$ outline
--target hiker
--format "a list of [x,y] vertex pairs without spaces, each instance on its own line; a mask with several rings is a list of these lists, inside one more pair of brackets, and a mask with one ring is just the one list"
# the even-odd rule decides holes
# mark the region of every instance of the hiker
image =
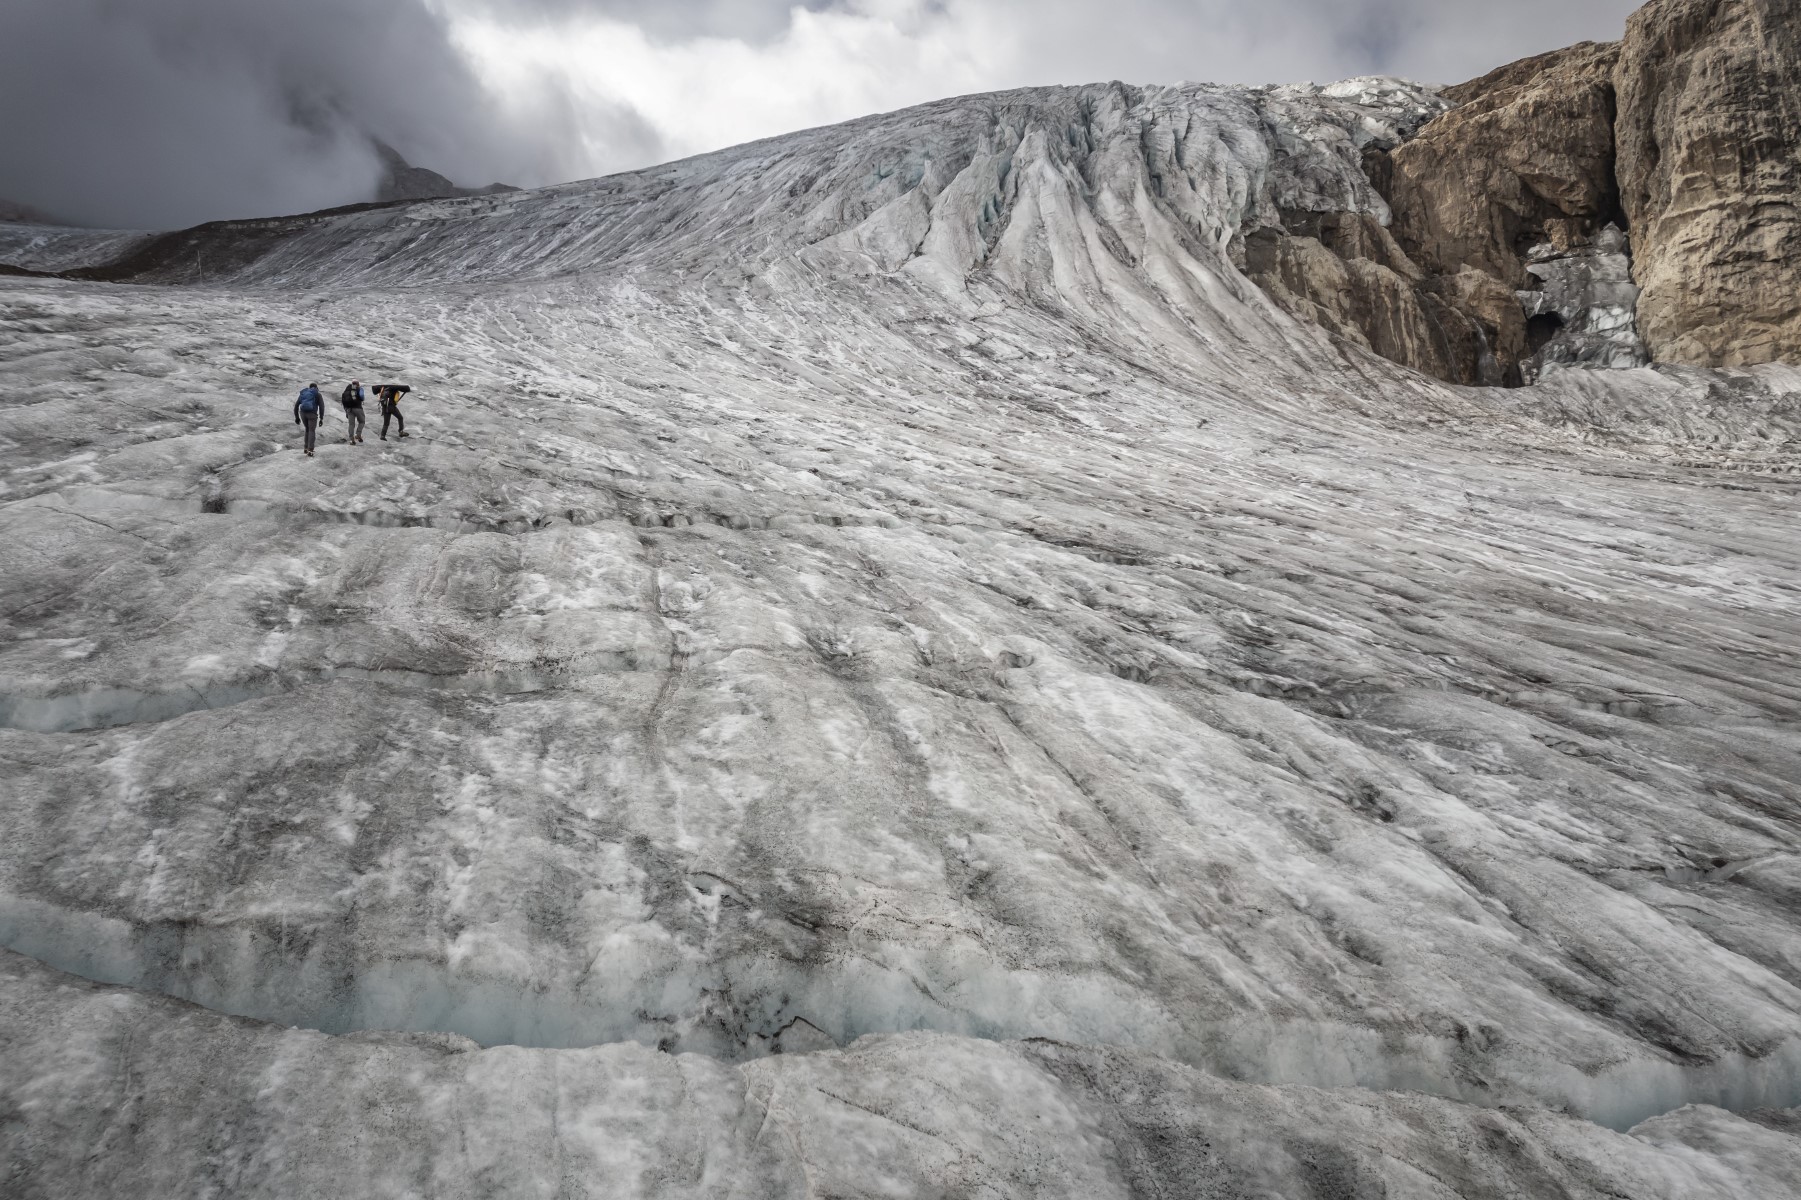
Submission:
[[408,438],[404,418],[399,408],[400,398],[410,391],[410,387],[406,385],[376,385],[376,392],[381,401],[381,409],[383,420],[381,439],[386,441],[390,422],[398,422],[398,438]]
[[365,420],[363,410],[365,393],[359,380],[352,380],[341,395],[341,403],[348,423],[347,444],[361,444]]
[[322,419],[324,408],[322,395],[316,382],[308,385],[299,395],[294,410],[296,425],[304,425],[304,452],[307,457],[314,456],[317,425]]

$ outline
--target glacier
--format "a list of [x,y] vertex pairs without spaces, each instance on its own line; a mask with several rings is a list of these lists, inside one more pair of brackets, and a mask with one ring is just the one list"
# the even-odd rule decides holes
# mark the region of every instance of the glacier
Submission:
[[[1615,243],[1543,267],[1601,350],[1551,351],[1526,389],[1459,388],[1410,372],[1283,313],[1234,262],[1246,235],[1294,211],[1388,214],[1359,164],[1445,108],[1433,88],[1369,78],[1325,87],[1053,87],[944,101],[600,181],[146,235],[0,228],[0,494],[0,1012],[0,1155],[36,1194],[151,1194],[938,1195],[1801,1196],[1801,537],[1801,370],[1642,366]],[[346,446],[335,402],[310,462],[288,424],[297,389],[405,379],[410,439]]]

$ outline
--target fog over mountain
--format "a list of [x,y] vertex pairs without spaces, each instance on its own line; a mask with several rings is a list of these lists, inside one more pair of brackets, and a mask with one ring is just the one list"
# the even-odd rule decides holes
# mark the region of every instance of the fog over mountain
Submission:
[[1285,0],[1257,5],[1225,0],[1129,0],[1104,6],[1073,0],[854,0],[850,3],[605,0],[308,0],[246,4],[231,0],[15,0],[0,45],[0,198],[96,227],[169,228],[216,218],[290,213],[373,198],[381,168],[371,138],[466,187],[498,181],[527,186],[591,176],[952,94],[1113,78],[1134,82],[1278,82],[1385,71],[1447,81],[1472,75],[1505,58],[1617,32],[1626,0],[1534,0],[1502,6],[1467,0]]

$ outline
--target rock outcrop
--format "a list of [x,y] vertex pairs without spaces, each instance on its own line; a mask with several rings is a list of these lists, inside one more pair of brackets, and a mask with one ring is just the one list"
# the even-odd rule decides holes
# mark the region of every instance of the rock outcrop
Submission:
[[1657,360],[1705,366],[1753,365],[1801,356],[1801,98],[1801,4],[1794,0],[1657,0],[1635,13],[1621,44],[1586,43],[1516,62],[1441,94],[1453,106],[1399,146],[1369,148],[1365,168],[1392,211],[1386,230],[1362,213],[1316,214],[1248,237],[1247,272],[1285,308],[1377,353],[1452,382],[1514,385],[1551,363],[1631,366]]
[[1347,340],[1442,379],[1466,384],[1518,384],[1524,363],[1535,350],[1518,293],[1539,287],[1527,263],[1534,253],[1581,253],[1604,227],[1621,219],[1613,168],[1614,72],[1618,47],[1587,43],[1514,63],[1442,94],[1453,106],[1396,147],[1373,144],[1365,151],[1364,169],[1392,212],[1388,228],[1363,214],[1304,214],[1277,230],[1252,234],[1246,269],[1285,309],[1318,320]]
[[[1471,311],[1473,298],[1458,290],[1458,284],[1480,289],[1490,280],[1475,271],[1448,282],[1427,276],[1375,217],[1360,213],[1284,213],[1283,227],[1259,229],[1246,238],[1246,273],[1291,314],[1320,324],[1348,342],[1442,379],[1471,383],[1502,383],[1503,371],[1492,351],[1494,335]],[[1504,320],[1515,302],[1512,292],[1496,283],[1486,298]]]
[[395,148],[376,140],[374,147],[385,168],[374,199],[378,203],[478,196],[517,190],[511,185],[496,183],[478,188],[461,187],[437,172],[412,165]]
[[1793,0],[1656,0],[1633,14],[1616,68],[1618,156],[1622,201],[1636,244],[1635,275],[1644,292],[1639,316],[1650,348],[1659,360],[1725,367],[1801,357],[1801,134],[1801,4]]
[[1456,106],[1388,156],[1372,155],[1368,168],[1393,208],[1393,235],[1465,317],[1478,323],[1489,341],[1493,361],[1479,376],[1445,375],[1458,382],[1517,384],[1523,363],[1534,350],[1518,293],[1539,288],[1527,262],[1537,247],[1567,252],[1586,246],[1620,211],[1613,176],[1613,94],[1611,76],[1618,54],[1616,46],[1587,43],[1515,63],[1444,93]]
[[1457,105],[1392,153],[1387,164],[1372,164],[1372,174],[1394,208],[1394,236],[1428,272],[1449,276],[1473,267],[1519,290],[1535,286],[1525,264],[1530,248],[1547,242],[1567,247],[1589,238],[1619,212],[1613,177],[1613,73],[1618,47],[1586,43],[1516,63],[1443,93]]

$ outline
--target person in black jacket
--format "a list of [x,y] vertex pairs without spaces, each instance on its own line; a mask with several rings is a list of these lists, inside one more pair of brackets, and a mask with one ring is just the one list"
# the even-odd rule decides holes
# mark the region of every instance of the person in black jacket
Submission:
[[364,419],[363,406],[365,394],[360,381],[354,380],[341,393],[341,403],[348,423],[347,440],[348,444],[361,444],[363,440]]
[[410,391],[409,385],[377,385],[376,391],[381,403],[383,422],[381,433],[381,440],[387,440],[390,422],[398,422],[398,438],[405,438],[409,436],[406,432],[404,418],[399,408],[400,398]]

